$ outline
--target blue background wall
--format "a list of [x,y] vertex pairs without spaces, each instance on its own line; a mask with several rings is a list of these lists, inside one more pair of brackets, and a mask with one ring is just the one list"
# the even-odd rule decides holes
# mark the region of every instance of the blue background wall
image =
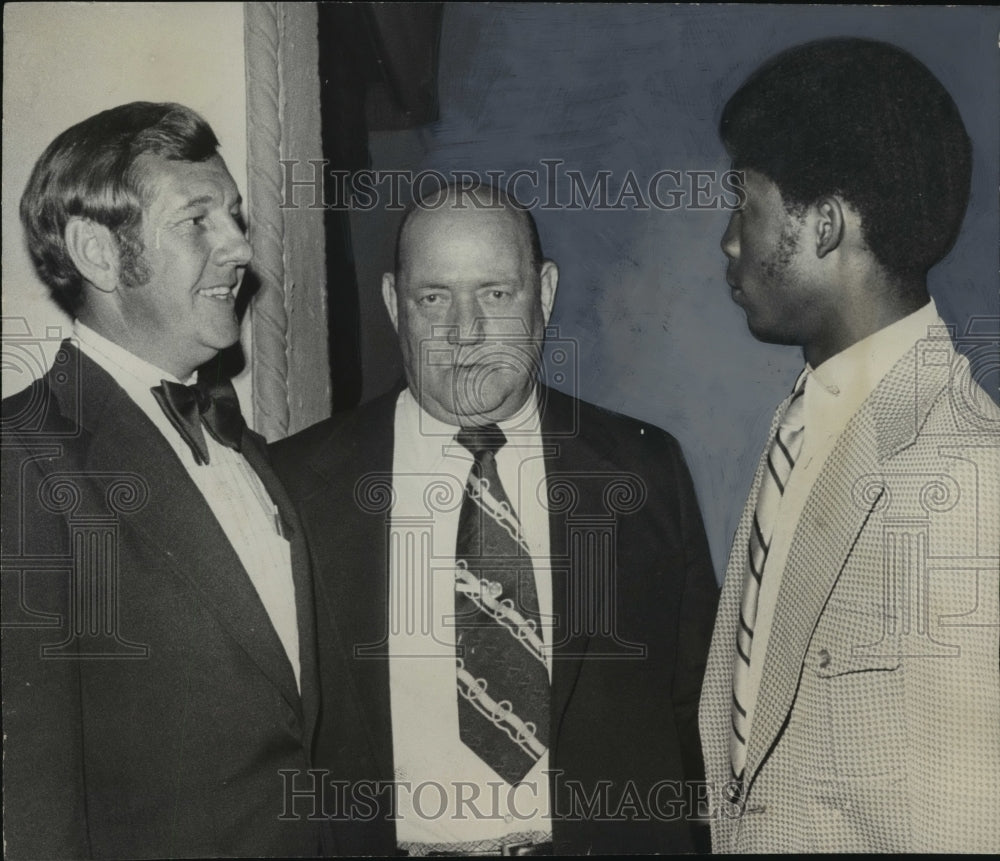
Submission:
[[[931,272],[931,288],[944,318],[965,332],[971,318],[995,340],[998,327],[997,204],[1000,98],[999,11],[983,8],[770,7],[458,4],[445,6],[440,61],[440,120],[419,130],[373,134],[371,146],[375,169],[543,170],[540,159],[563,159],[561,170],[579,169],[589,183],[598,170],[612,170],[611,189],[617,189],[630,169],[644,185],[659,169],[725,171],[729,164],[715,132],[725,98],[764,60],[790,45],[833,35],[854,35],[893,41],[925,62],[955,97],[974,143],[973,197],[961,237],[949,257]],[[560,265],[561,279],[552,324],[577,347],[578,372],[557,387],[666,428],[680,440],[695,479],[717,570],[723,571],[730,542],[774,408],[788,391],[802,365],[800,350],[759,344],[747,332],[743,312],[730,301],[719,242],[729,215],[725,210],[683,208],[672,211],[535,210],[545,253]],[[391,266],[396,214],[377,210],[351,215],[363,305],[365,399],[385,390],[399,373],[398,352],[378,295],[380,273]],[[995,353],[982,381],[996,388],[999,365]]]

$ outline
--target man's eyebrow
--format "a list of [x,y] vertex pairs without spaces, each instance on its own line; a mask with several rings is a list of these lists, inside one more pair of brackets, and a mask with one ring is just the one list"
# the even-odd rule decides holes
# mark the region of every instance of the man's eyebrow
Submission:
[[191,209],[211,204],[215,198],[209,194],[205,194],[186,200],[182,205],[178,206],[178,210],[184,210]]
[[424,282],[420,283],[412,284],[413,289],[418,290],[450,290],[451,288],[446,284],[435,282]]
[[[186,201],[178,207],[178,211],[182,211],[196,208],[212,204],[218,199],[214,194],[204,194],[190,199]],[[231,204],[229,208],[241,207],[243,202],[242,197],[238,194]]]

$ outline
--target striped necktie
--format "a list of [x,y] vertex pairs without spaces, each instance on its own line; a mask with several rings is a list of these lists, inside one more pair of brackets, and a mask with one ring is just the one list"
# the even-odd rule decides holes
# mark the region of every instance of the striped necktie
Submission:
[[741,602],[734,663],[732,703],[732,732],[730,738],[730,760],[733,776],[738,782],[743,780],[746,761],[746,744],[750,729],[746,707],[750,696],[749,673],[759,593],[774,529],[779,517],[784,491],[801,450],[804,433],[804,393],[808,370],[803,370],[796,383],[767,454],[766,465],[760,483],[749,542]]
[[461,430],[455,439],[473,454],[474,460],[465,490],[456,543],[456,650],[460,740],[510,784],[517,785],[548,748],[550,689],[542,642],[537,592],[530,552],[521,534],[520,524],[500,481],[494,455],[507,441],[497,425]]

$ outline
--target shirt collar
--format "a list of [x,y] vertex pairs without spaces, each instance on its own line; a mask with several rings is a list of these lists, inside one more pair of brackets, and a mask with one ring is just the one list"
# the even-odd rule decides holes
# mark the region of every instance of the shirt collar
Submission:
[[831,357],[814,369],[807,367],[818,386],[834,397],[853,389],[867,389],[867,395],[901,357],[920,339],[928,336],[928,331],[931,327],[943,325],[932,298],[928,303],[918,310],[860,340],[839,353]]
[[814,368],[807,364],[805,370],[808,375],[804,401],[807,443],[821,428],[824,435],[837,435],[896,363],[920,340],[945,325],[938,314],[934,301],[930,300],[925,306],[859,341]]
[[[460,427],[437,419],[420,406],[411,390],[407,388],[401,393],[397,408],[403,411],[404,421],[416,436],[418,445],[426,445],[440,453],[442,446],[457,445],[454,439]],[[512,416],[497,423],[507,438],[509,445],[533,444],[540,432],[541,423],[538,407],[537,388],[531,394],[519,410]]]

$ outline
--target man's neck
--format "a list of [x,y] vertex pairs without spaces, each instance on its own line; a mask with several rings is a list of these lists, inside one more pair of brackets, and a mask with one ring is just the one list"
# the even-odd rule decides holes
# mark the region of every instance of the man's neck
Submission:
[[100,336],[140,360],[172,375],[178,380],[188,380],[200,365],[192,365],[188,362],[179,362],[176,357],[168,357],[151,353],[144,344],[129,336],[122,326],[111,325],[99,315],[89,313],[82,308],[76,319]]
[[[152,358],[148,357],[97,328],[81,316],[78,316],[74,322],[74,332],[83,341],[85,337],[90,346],[102,353],[113,356],[113,360],[130,368],[143,367],[150,373],[155,372],[165,378],[185,382],[190,380],[196,368],[192,368],[185,373],[179,373],[174,368],[168,367]],[[85,327],[82,332],[80,326]]]
[[930,298],[924,285],[909,287],[881,282],[868,284],[852,292],[845,291],[845,301],[836,324],[826,327],[808,343],[803,345],[803,351],[806,362],[814,368],[858,342],[908,316],[926,305]]

